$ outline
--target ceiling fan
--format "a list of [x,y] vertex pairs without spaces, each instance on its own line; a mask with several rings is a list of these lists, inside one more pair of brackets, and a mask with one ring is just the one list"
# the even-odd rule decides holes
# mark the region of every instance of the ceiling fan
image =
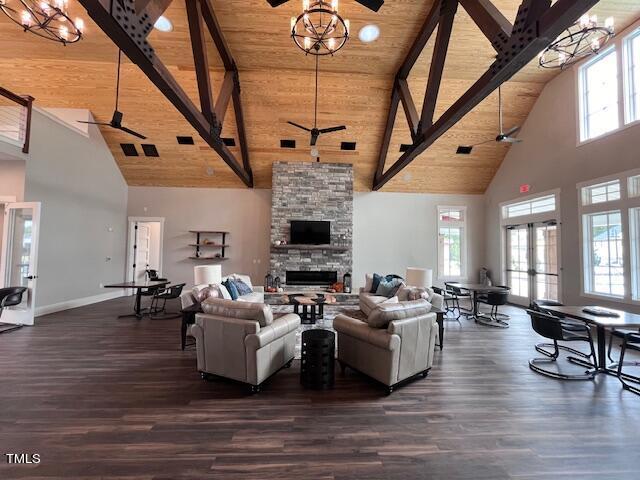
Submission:
[[123,131],[144,140],[147,137],[137,132],[123,126],[122,123],[123,114],[118,109],[120,75],[121,57],[121,52],[119,49],[118,56],[117,76],[116,89],[116,93],[115,108],[112,119],[109,123],[102,122],[80,121],[77,123],[82,123],[102,126],[106,126]]
[[501,87],[498,88],[499,104],[499,124],[500,132],[494,139],[485,141],[469,146],[460,145],[457,150],[456,154],[470,154],[473,148],[477,146],[493,142],[493,141],[501,143],[520,143],[523,141],[515,137],[521,128],[520,126],[515,126],[505,132],[503,128],[503,111]]
[[319,56],[314,57],[316,61],[315,72],[315,96],[314,119],[314,125],[311,129],[291,121],[286,122],[305,131],[310,132],[310,146],[316,146],[319,135],[342,130],[346,130],[347,127],[343,125],[339,126],[331,127],[320,129],[317,128],[318,93],[318,80]]
[[[360,4],[376,12],[379,10],[384,3],[384,0],[355,0]],[[277,7],[283,4],[288,2],[290,0],[266,0],[272,7]]]

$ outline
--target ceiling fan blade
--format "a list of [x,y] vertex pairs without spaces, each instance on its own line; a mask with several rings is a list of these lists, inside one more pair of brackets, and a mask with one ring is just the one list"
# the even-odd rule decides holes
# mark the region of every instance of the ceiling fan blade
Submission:
[[311,132],[311,129],[308,128],[293,122],[289,121],[287,123],[292,125],[303,130],[308,131],[306,132]]
[[317,142],[319,136],[319,132],[315,133],[312,133],[310,142],[310,146],[315,146]]
[[147,137],[143,135],[125,127],[121,126],[114,126],[114,128],[118,129],[125,132],[144,140],[147,138]]
[[505,137],[509,137],[517,133],[521,128],[520,126],[515,126],[506,132],[504,134]]
[[321,129],[320,128],[319,133],[328,133],[342,130],[346,130],[347,127],[343,125],[341,126],[332,127]]
[[271,7],[276,7],[281,5],[289,1],[290,0],[267,0]]
[[82,121],[75,121],[78,123],[89,124],[94,125],[107,126],[111,126],[111,124],[109,123],[100,122]]
[[376,12],[379,10],[384,3],[384,0],[356,0],[357,2],[366,7]]
[[514,137],[510,137],[506,136],[501,140],[501,142],[506,143],[513,143],[511,144],[518,143],[522,143],[522,140]]

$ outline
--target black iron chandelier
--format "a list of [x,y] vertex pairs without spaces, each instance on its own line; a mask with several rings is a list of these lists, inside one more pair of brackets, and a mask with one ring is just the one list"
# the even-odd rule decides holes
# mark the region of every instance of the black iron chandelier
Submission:
[[318,55],[332,55],[343,47],[349,38],[349,20],[342,18],[338,12],[338,0],[326,1],[321,0],[315,1],[303,0],[303,12],[297,17],[291,17],[291,36],[297,46],[307,54]]
[[83,36],[84,23],[82,19],[71,20],[67,8],[68,0],[0,0],[0,8],[13,22],[22,27],[25,32],[29,31],[41,37],[66,44],[78,42]]
[[614,20],[611,16],[605,20],[604,25],[599,25],[597,16],[585,14],[574,24],[570,27],[557,39],[546,48],[539,56],[539,65],[544,68],[556,68],[563,69],[572,64],[589,55],[598,53],[603,46],[614,36]]

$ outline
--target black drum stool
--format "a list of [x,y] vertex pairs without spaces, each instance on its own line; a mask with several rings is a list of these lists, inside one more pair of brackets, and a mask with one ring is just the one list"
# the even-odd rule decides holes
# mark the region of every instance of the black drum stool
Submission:
[[300,380],[303,387],[314,389],[326,389],[334,387],[335,373],[335,332],[323,329],[311,329],[302,332],[301,365],[301,375]]

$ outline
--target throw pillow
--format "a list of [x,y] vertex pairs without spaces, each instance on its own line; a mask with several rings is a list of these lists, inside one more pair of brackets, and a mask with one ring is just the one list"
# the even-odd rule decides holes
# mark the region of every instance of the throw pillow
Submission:
[[389,281],[395,279],[399,279],[403,281],[404,281],[404,278],[398,275],[394,274],[389,274],[384,277],[387,281]]
[[238,279],[237,279],[233,281],[233,282],[238,292],[239,296],[242,296],[253,292],[252,288],[248,285],[242,280]]
[[233,281],[234,280],[226,279],[222,284],[228,291],[232,300],[236,300],[239,296],[238,291]]
[[399,278],[395,278],[387,282],[384,278],[381,280],[375,293],[380,296],[391,297],[395,296],[397,292],[403,284],[402,280],[398,279]]
[[369,292],[369,294],[372,290],[373,279],[373,275],[368,273],[366,274],[365,275],[365,284],[364,289],[363,287],[364,292]]
[[373,275],[371,288],[369,292],[375,294],[377,293],[377,290],[380,283],[383,278],[382,276],[376,273],[373,274]]
[[217,298],[221,296],[219,291],[217,287],[213,286],[208,286],[199,290],[195,298],[198,303],[201,303],[208,298]]
[[232,299],[230,294],[227,288],[222,284],[216,284],[218,285],[214,285],[218,290],[220,293],[220,297],[223,299],[231,300]]
[[248,275],[236,274],[232,274],[229,278],[233,279],[235,281],[239,280],[240,281],[241,281],[246,285],[253,291],[253,286],[250,278]]

